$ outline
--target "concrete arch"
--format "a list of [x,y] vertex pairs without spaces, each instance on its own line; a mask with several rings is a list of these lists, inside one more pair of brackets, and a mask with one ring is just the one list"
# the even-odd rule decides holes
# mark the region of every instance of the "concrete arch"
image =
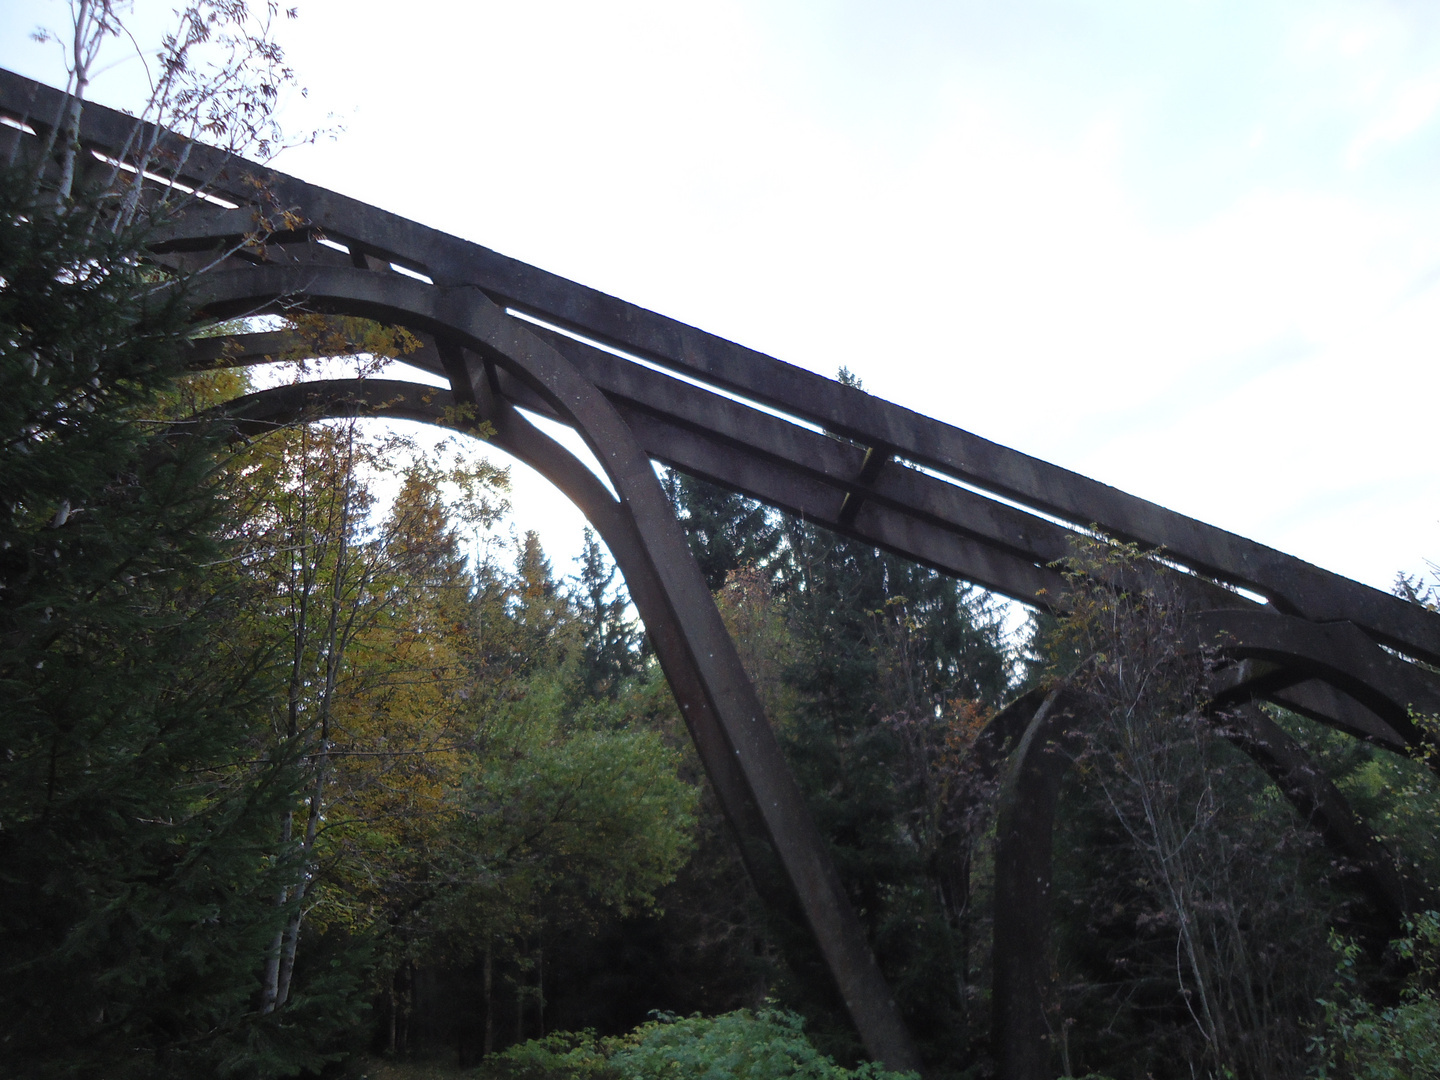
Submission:
[[[204,275],[200,282],[205,313],[222,318],[302,301],[318,310],[370,317],[432,334],[456,404],[466,405],[496,426],[496,443],[535,465],[580,506],[610,546],[648,627],[667,644],[661,659],[759,890],[773,903],[802,910],[872,1057],[916,1068],[918,1056],[793,781],[650,467],[649,458],[624,416],[545,336],[531,331],[478,289],[425,284],[391,273],[345,266],[261,264]],[[1046,1061],[1044,1019],[1039,1005],[1046,960],[1050,851],[1056,801],[1068,759],[1058,748],[1075,735],[1076,702],[1051,695],[1025,699],[985,745],[1019,744],[1002,786],[996,889],[994,1035],[1003,1078],[1039,1080]],[[1279,663],[1287,680],[1316,677],[1349,693],[1385,723],[1380,742],[1401,747],[1424,737],[1408,720],[1407,705],[1432,703],[1433,686],[1354,627],[1320,624],[1274,612],[1227,609],[1196,614],[1195,645],[1215,647],[1234,658]],[[1238,743],[1364,872],[1364,881],[1388,915],[1403,910],[1403,890],[1336,792],[1272,723],[1268,731],[1257,721]],[[617,501],[581,464],[527,422],[511,402],[518,386],[580,432],[621,497]],[[362,392],[413,396],[416,391],[376,385]]]
[[[992,1039],[1002,1080],[1048,1080],[1050,1055],[1043,1005],[1050,967],[1049,938],[1054,826],[1062,782],[1095,716],[1082,696],[1063,684],[1031,690],[998,714],[975,742],[981,776],[1002,775],[997,810],[993,947]],[[1351,809],[1343,795],[1298,744],[1255,705],[1248,702],[1219,716],[1221,736],[1246,753],[1276,784],[1302,818],[1314,826],[1333,851],[1350,862],[1359,873],[1359,885],[1397,933],[1415,903],[1390,856]]]
[[[1387,652],[1349,621],[1318,623],[1267,611],[1196,611],[1190,618],[1197,647],[1207,647],[1234,661],[1256,660],[1277,665],[1291,682],[1314,679],[1344,693],[1372,714],[1364,728],[1350,732],[1393,750],[1434,748],[1435,740],[1414,722],[1412,713],[1440,715],[1440,689],[1426,670]],[[1430,754],[1431,768],[1440,769],[1440,760]],[[1349,728],[1330,719],[1333,726]]]
[[[546,355],[545,345],[496,334],[494,321],[457,319],[459,327],[446,326],[442,315],[425,303],[434,295],[416,282],[398,302],[392,295],[377,303],[370,271],[342,271],[324,287],[313,278],[277,281],[273,267],[207,277],[206,308],[212,315],[260,309],[277,297],[304,294],[318,305],[438,332],[454,389],[451,398],[434,388],[386,380],[351,380],[284,387],[238,399],[228,409],[239,431],[251,434],[325,415],[387,416],[454,426],[452,404],[470,405],[475,419],[494,425],[494,443],[541,472],[581,509],[611,549],[639,611],[758,891],[779,910],[794,912],[807,923],[870,1056],[895,1070],[918,1070],[920,1059],[872,952],[707,589],[649,463],[603,397],[564,370],[563,359]],[[616,500],[586,467],[492,391],[490,365],[510,363],[576,420],[622,498]],[[399,282],[392,275],[379,284],[390,288]],[[515,328],[502,314],[502,329]]]

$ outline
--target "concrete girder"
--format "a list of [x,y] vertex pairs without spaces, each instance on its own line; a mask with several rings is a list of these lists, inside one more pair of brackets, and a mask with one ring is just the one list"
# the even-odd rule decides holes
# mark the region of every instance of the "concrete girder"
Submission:
[[[254,206],[257,180],[275,205],[298,210],[307,225],[268,234],[265,251],[247,250],[242,255],[319,265],[341,259],[379,269],[397,265],[443,286],[466,286],[551,324],[782,411],[867,447],[874,447],[1082,527],[1093,525],[1107,535],[1159,549],[1194,571],[1264,595],[1278,610],[1318,621],[1350,621],[1381,643],[1432,663],[1440,661],[1440,618],[1416,605],[996,443],[453,236],[264,167],[238,160],[170,133],[158,132],[160,143],[186,162],[185,183],[207,187],[238,204],[236,209],[197,205],[172,229],[171,248],[192,252],[225,252],[266,222]],[[63,98],[60,91],[0,70],[0,113],[47,132]],[[81,142],[102,152],[121,153],[138,121],[89,102],[82,117]],[[37,142],[10,127],[0,131],[0,154],[25,155]],[[285,250],[310,234],[343,243],[348,251]]]

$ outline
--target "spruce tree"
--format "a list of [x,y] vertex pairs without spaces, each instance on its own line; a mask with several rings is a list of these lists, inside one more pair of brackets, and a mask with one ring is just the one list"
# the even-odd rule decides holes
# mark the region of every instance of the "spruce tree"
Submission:
[[278,910],[265,900],[293,869],[275,848],[275,824],[292,793],[288,763],[263,758],[255,705],[265,686],[256,658],[234,655],[228,630],[240,599],[222,585],[228,508],[215,483],[219,432],[162,421],[162,401],[182,372],[188,315],[182,283],[165,279],[140,259],[143,237],[131,229],[113,229],[106,201],[80,193],[62,200],[13,172],[0,178],[0,666],[0,995],[0,1073],[33,1076],[190,1076],[236,1069],[265,1074],[321,1060],[299,1014],[256,1025],[251,1002]]
[[623,590],[614,588],[617,569],[607,558],[592,530],[587,527],[584,532],[584,545],[581,556],[577,558],[580,568],[572,583],[571,603],[580,624],[582,637],[580,687],[586,696],[614,699],[619,692],[621,681],[638,670],[640,658],[636,648],[638,635],[632,623],[626,616],[627,598]]
[[[667,487],[700,565],[710,581],[744,589],[734,570],[758,563],[784,613],[786,648],[767,652],[782,661],[781,688],[770,687],[773,673],[757,669],[750,673],[779,707],[772,716],[780,742],[910,1024],[929,1059],[953,1068],[973,1065],[988,1019],[982,1006],[983,929],[976,918],[985,905],[972,866],[987,824],[967,812],[967,742],[1010,691],[1013,666],[990,602],[980,590],[801,520],[773,514],[754,501],[673,473]],[[788,962],[765,976],[781,997],[817,1020],[816,1035],[827,1048],[844,1056],[858,1051],[823,969],[798,928],[773,918],[767,928]],[[753,643],[740,641],[741,652],[756,667]]]
[[767,566],[780,553],[783,535],[771,512],[763,504],[700,479],[672,471],[664,477],[663,486],[676,512],[693,554],[712,593],[723,586],[730,573],[747,566]]

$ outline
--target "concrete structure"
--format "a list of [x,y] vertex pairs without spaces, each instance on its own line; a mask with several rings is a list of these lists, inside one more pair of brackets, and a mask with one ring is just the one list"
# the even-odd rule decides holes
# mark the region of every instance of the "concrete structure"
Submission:
[[[1430,744],[1411,713],[1440,714],[1440,616],[1410,603],[933,419],[394,214],[161,132],[158,145],[184,164],[179,180],[209,197],[191,200],[155,234],[150,253],[161,264],[190,272],[202,320],[302,310],[361,316],[410,329],[425,345],[406,361],[445,377],[450,391],[374,378],[287,386],[241,399],[230,409],[238,431],[249,434],[325,416],[360,414],[414,419],[471,429],[487,422],[494,443],[547,475],[588,516],[621,569],[757,887],[766,900],[806,920],[871,1056],[897,1070],[920,1067],[912,1041],[651,466],[655,460],[1038,608],[1047,608],[1065,593],[1057,568],[1077,536],[1097,533],[1157,550],[1182,570],[1200,642],[1214,643],[1229,662],[1216,693],[1250,720],[1232,735],[1361,869],[1380,907],[1398,920],[1408,905],[1394,866],[1302,752],[1248,701],[1267,699],[1394,751]],[[1021,698],[998,716],[976,750],[1002,783],[995,934],[995,1038],[1006,1080],[1044,1077],[1048,1058],[1041,1008],[1053,815],[1066,742],[1086,722],[1082,710],[1057,686]],[[33,157],[62,104],[60,92],[0,70],[0,157]],[[87,103],[79,136],[97,170],[132,146],[133,118]],[[261,363],[287,349],[286,333],[197,342],[194,363]],[[617,497],[577,459],[526,419],[521,408],[574,427],[600,462]]]

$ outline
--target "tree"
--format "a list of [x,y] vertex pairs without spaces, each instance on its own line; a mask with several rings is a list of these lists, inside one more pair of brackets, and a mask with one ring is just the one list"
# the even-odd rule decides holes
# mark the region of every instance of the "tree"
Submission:
[[[976,968],[987,940],[979,930],[984,897],[973,895],[971,868],[982,849],[987,819],[976,810],[965,753],[978,728],[1009,689],[1012,666],[994,614],[982,593],[915,565],[784,516],[772,523],[763,508],[738,496],[676,478],[669,488],[701,566],[726,569],[725,585],[716,594],[722,614],[915,1033],[931,1059],[966,1065],[984,1035],[984,1012],[975,1007],[983,990]],[[771,919],[762,957],[782,942],[790,964],[765,967],[765,983],[813,1016],[825,1018],[817,1030],[842,1055],[855,1052],[824,975],[796,928]],[[723,880],[728,845],[702,848],[712,878]],[[747,535],[763,542],[763,556],[739,566]],[[732,913],[727,920],[741,936],[747,921]]]
[[160,415],[181,371],[188,313],[182,285],[164,282],[141,261],[143,230],[115,224],[113,196],[74,186],[57,201],[55,188],[13,171],[0,178],[4,242],[0,253],[0,541],[0,717],[0,1025],[0,1062],[24,1075],[186,1075],[248,1066],[261,1073],[323,1059],[327,1026],[318,1024],[298,1043],[293,1024],[317,1021],[309,1008],[262,1025],[250,1007],[267,938],[277,924],[278,911],[258,900],[291,879],[295,866],[277,858],[269,824],[294,791],[293,762],[266,754],[256,713],[268,685],[256,657],[236,648],[227,631],[240,598],[213,575],[227,557],[228,505],[216,487],[219,433],[194,424],[175,436]]
[[975,895],[973,869],[987,821],[975,815],[966,752],[981,723],[1002,699],[1010,685],[1010,662],[997,619],[979,591],[864,545],[793,520],[786,522],[788,563],[783,582],[797,658],[787,675],[796,698],[795,721],[780,737],[811,806],[909,1023],[928,1059],[967,1067],[984,1043],[978,966],[986,939],[979,930],[985,897]]
[[593,532],[587,527],[584,533],[584,548],[576,561],[580,563],[580,571],[574,581],[574,604],[582,635],[582,672],[580,688],[586,695],[614,698],[619,692],[621,680],[635,673],[639,667],[638,634],[627,614],[628,600],[622,593],[617,595],[613,587],[617,569],[608,560]]
[[767,565],[781,549],[782,535],[769,510],[760,503],[697,478],[671,470],[663,478],[663,487],[675,509],[692,552],[712,593],[723,586],[729,574],[744,567]]
[[[147,180],[185,173],[189,144],[177,154],[159,142],[162,127],[218,146],[232,154],[269,158],[287,143],[274,111],[281,89],[296,82],[274,34],[279,5],[267,0],[258,15],[245,0],[193,0],[177,11],[176,26],[164,35],[152,57],[145,54],[127,28],[123,15],[130,5],[114,0],[70,0],[70,27],[64,34],[43,28],[34,35],[39,42],[59,44],[67,76],[61,113],[46,120],[46,134],[33,160],[33,181],[46,180],[46,200],[59,207],[76,194],[76,183],[105,192],[109,201],[105,225],[115,231],[127,229],[146,217],[188,202],[194,194],[188,185],[148,185]],[[137,111],[137,122],[116,158],[101,165],[91,160],[78,138],[88,87],[109,38],[132,43],[150,75],[151,94]],[[297,16],[293,7],[284,13],[286,20]],[[141,119],[154,123],[147,135]]]
[[[272,828],[297,795],[298,761],[268,740],[263,719],[273,671],[251,635],[234,633],[255,594],[236,566],[237,503],[223,483],[223,425],[176,422],[185,404],[241,381],[218,373],[188,381],[181,370],[189,318],[184,276],[146,261],[146,235],[200,194],[165,178],[186,173],[187,148],[159,144],[159,129],[136,124],[114,160],[96,159],[78,140],[87,87],[107,39],[128,37],[122,3],[74,0],[64,46],[69,82],[57,116],[31,118],[42,137],[16,140],[20,161],[6,163],[0,280],[4,518],[0,563],[0,680],[16,705],[0,722],[6,757],[0,777],[0,843],[7,857],[0,963],[8,976],[0,1056],[29,1075],[288,1074],[328,1059],[327,1039],[354,1020],[354,986],[343,976],[315,979],[303,1001],[268,1015],[258,1007],[265,945],[291,912],[261,899],[300,888],[301,869]],[[186,6],[154,57],[159,67],[140,115],[242,153],[270,153],[280,138],[271,105],[291,75],[271,34],[275,5],[256,16],[243,0],[199,0]]]
[[1053,678],[1064,678],[1091,721],[1062,808],[1056,877],[1061,978],[1052,1007],[1054,1040],[1066,1061],[1153,1072],[1157,1075],[1303,1076],[1309,1069],[1305,1043],[1327,975],[1322,962],[1327,927],[1342,913],[1345,896],[1335,861],[1322,857],[1318,837],[1250,762],[1224,738],[1225,726],[1240,719],[1211,707],[1207,683],[1216,658],[1194,647],[1182,578],[1130,547],[1097,542],[1080,547],[1070,561],[1067,610],[1049,644]]
[[695,791],[678,773],[679,755],[636,713],[645,711],[629,683],[595,700],[581,690],[586,675],[577,607],[584,601],[557,586],[537,537],[531,532],[515,542],[513,568],[488,559],[479,565],[468,634],[469,668],[463,710],[464,745],[454,782],[444,794],[438,830],[408,879],[396,879],[390,913],[398,961],[391,989],[392,1046],[408,1044],[413,1013],[406,1001],[418,969],[453,977],[475,970],[479,1002],[469,1030],[480,1033],[480,1051],[545,1028],[548,969],[567,963],[550,945],[582,940],[608,918],[626,918],[650,909],[657,892],[683,864],[691,845]]
[[[465,685],[469,585],[452,518],[491,525],[502,510],[507,474],[486,463],[445,465],[422,454],[414,441],[400,434],[368,432],[353,419],[304,425],[266,436],[231,463],[230,483],[250,511],[238,534],[245,573],[256,586],[250,632],[285,661],[285,693],[273,702],[274,752],[298,760],[306,776],[307,794],[277,819],[278,840],[303,867],[299,879],[276,892],[274,903],[288,912],[286,924],[271,942],[264,974],[262,1010],[275,1011],[289,1000],[303,924],[362,934],[374,932],[391,880],[433,831],[442,813],[443,793],[456,779],[463,736],[458,724]],[[295,358],[297,378],[306,374],[308,355],[350,354],[366,376],[415,346],[407,332],[360,320],[301,316],[291,321],[303,340]],[[386,474],[397,475],[401,485],[389,513],[376,521],[372,484]],[[452,501],[441,496],[448,484],[459,493]]]

